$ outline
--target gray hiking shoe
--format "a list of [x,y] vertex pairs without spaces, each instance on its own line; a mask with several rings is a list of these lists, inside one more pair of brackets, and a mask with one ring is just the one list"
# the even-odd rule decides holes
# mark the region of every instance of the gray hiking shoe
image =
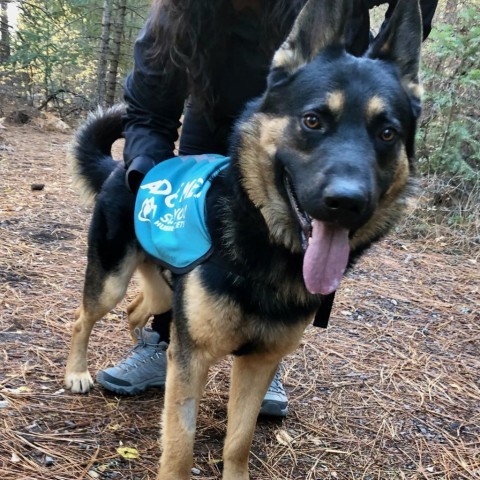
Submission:
[[288,400],[281,378],[280,372],[278,369],[274,378],[265,396],[260,409],[260,415],[280,417],[285,417],[288,412]]
[[136,332],[138,343],[130,352],[129,356],[117,365],[98,372],[96,377],[96,381],[109,391],[124,395],[132,395],[142,392],[151,387],[164,387],[165,383],[167,364],[166,351],[168,344],[164,342],[159,343],[160,335],[156,332],[145,327],[143,330]]

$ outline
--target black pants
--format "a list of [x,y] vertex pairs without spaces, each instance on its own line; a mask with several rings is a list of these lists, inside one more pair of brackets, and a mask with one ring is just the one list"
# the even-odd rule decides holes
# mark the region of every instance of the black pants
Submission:
[[160,341],[163,341],[169,343],[170,339],[170,328],[172,320],[172,310],[169,310],[168,312],[154,316],[152,323],[152,329],[156,332],[160,334]]

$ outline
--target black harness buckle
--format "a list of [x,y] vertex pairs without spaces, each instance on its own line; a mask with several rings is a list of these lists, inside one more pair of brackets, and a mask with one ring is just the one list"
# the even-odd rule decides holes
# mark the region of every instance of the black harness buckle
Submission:
[[317,311],[314,318],[313,325],[319,328],[327,328],[331,312],[333,305],[336,291],[323,297],[322,303],[320,307]]

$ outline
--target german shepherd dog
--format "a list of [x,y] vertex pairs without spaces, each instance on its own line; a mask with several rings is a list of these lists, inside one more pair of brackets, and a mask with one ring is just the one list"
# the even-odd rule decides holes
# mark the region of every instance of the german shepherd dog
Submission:
[[109,153],[113,141],[121,135],[121,115],[119,111],[100,112],[90,117],[77,135],[73,151],[77,178],[96,200],[89,236],[88,261],[82,304],[78,311],[65,376],[66,386],[74,392],[88,392],[94,384],[87,370],[87,344],[93,325],[124,297],[131,276],[137,269],[142,279],[141,293],[128,308],[130,328],[143,327],[151,315],[173,310],[162,432],[162,451],[158,480],[184,480],[190,477],[198,407],[210,366],[227,355],[234,354],[228,409],[228,424],[224,449],[223,480],[248,480],[248,458],[260,404],[282,358],[297,347],[303,333],[329,295],[336,290],[346,268],[398,220],[413,184],[415,129],[420,110],[419,66],[421,41],[421,19],[418,0],[400,0],[388,26],[362,59],[345,53],[345,30],[350,14],[350,0],[309,0],[299,15],[289,36],[274,55],[265,94],[248,105],[236,124],[231,141],[231,164],[214,178],[207,200],[207,222],[215,253],[187,274],[172,275],[171,287],[164,278],[164,270],[144,253],[135,236],[133,222],[134,195],[125,188],[123,163],[113,161]]

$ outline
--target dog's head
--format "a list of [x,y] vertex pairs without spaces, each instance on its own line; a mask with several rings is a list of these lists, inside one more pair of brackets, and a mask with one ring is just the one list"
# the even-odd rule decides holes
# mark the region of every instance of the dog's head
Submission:
[[265,95],[250,106],[238,124],[234,143],[242,185],[253,204],[260,210],[267,224],[272,241],[299,253],[302,248],[299,231],[303,236],[305,282],[310,292],[326,294],[336,289],[352,253],[360,251],[384,234],[398,217],[404,203],[413,170],[413,151],[416,122],[420,109],[420,88],[418,79],[421,39],[421,17],[417,0],[400,0],[387,27],[362,59],[347,54],[344,47],[345,30],[350,16],[350,0],[309,0],[300,14],[289,37],[275,54]]

